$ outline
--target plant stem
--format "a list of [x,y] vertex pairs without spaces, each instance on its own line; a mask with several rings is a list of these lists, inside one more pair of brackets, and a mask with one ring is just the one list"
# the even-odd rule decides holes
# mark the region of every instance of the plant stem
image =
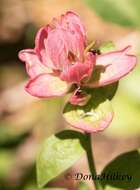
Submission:
[[[90,133],[86,133],[86,138],[87,136],[86,140],[87,138],[86,145],[86,150],[88,162],[89,168],[92,176],[95,177],[97,176],[95,165],[93,156],[92,147],[91,134]],[[98,190],[103,190],[98,180],[93,180],[94,186],[95,184],[95,189]]]

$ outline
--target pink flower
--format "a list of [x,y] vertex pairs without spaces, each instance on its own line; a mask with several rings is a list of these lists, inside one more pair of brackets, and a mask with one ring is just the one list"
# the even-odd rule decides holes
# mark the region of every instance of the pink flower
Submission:
[[75,84],[81,85],[80,84],[84,78],[88,78],[91,76],[92,72],[95,62],[95,56],[90,51],[84,54],[84,50],[86,46],[86,37],[85,30],[79,18],[75,13],[71,12],[67,12],[64,16],[63,14],[58,22],[55,18],[51,23],[51,24],[45,27],[41,28],[37,34],[35,41],[35,49],[26,49],[19,52],[19,58],[25,62],[27,72],[30,77],[30,81],[28,83],[25,88],[27,92],[34,96],[41,97],[50,97],[61,96],[67,93],[69,88],[70,84],[77,83]]
[[[85,88],[95,88],[110,84],[115,82],[119,80],[130,72],[135,67],[136,63],[136,56],[128,54],[129,46],[119,51],[114,51],[107,53],[99,55],[94,53],[86,48],[87,44],[87,39],[85,30],[83,25],[81,22],[79,16],[75,13],[70,11],[65,14],[61,16],[58,21],[55,17],[50,24],[40,29],[36,36],[34,49],[26,49],[19,52],[19,57],[21,61],[25,62],[27,72],[30,78],[28,83],[25,88],[27,92],[34,96],[44,98],[48,98],[53,97],[62,96],[69,92],[70,87],[73,83],[75,86],[74,92],[70,98],[69,102],[74,105],[84,106],[88,101],[90,99],[90,95],[79,91],[80,87]],[[87,125],[83,123],[74,124],[76,128],[80,128],[86,131],[98,131],[103,129],[107,127],[111,121],[113,117],[113,112],[107,114],[102,121],[101,120],[99,129],[93,129]]]
[[25,88],[27,92],[34,96],[41,97],[53,97],[65,95],[68,91],[70,84],[76,83],[74,84],[82,85],[83,79],[89,79],[93,71],[96,71],[88,84],[83,84],[92,87],[98,87],[106,85],[114,82],[118,80],[130,72],[134,67],[136,63],[136,57],[132,55],[127,55],[128,47],[120,51],[116,51],[105,54],[99,55],[95,55],[91,52],[84,53],[86,46],[86,35],[84,27],[82,24],[78,15],[74,13],[69,11],[58,20],[55,17],[49,25],[40,29],[36,36],[34,49],[26,49],[19,52],[19,58],[25,62],[27,72],[30,78],[30,80]]

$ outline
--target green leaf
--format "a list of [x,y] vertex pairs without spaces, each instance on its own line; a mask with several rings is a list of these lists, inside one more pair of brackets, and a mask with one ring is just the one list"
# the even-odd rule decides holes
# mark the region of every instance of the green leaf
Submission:
[[88,185],[84,182],[80,182],[78,186],[78,190],[89,190]]
[[78,132],[69,130],[67,130],[51,136],[47,139],[46,139],[42,147],[37,159],[37,174],[38,186],[41,187],[45,186],[47,183],[62,173],[73,165],[83,154],[85,152],[83,147],[84,145],[84,135]]
[[115,83],[110,84],[100,88],[96,89],[99,93],[105,97],[106,97],[106,99],[112,100],[116,93],[119,85],[119,82],[115,82]]
[[116,190],[114,189],[132,190],[136,189],[140,187],[140,150],[135,150],[121,155],[116,158],[107,165],[102,172],[102,175],[106,175],[105,176],[109,175],[109,177],[101,180],[101,183],[105,190],[110,190],[108,189]]
[[105,42],[105,43],[101,45],[99,49],[101,53],[106,53],[111,51],[115,51],[116,50],[115,45],[112,41],[108,42]]
[[113,113],[112,107],[110,102],[108,98],[107,100],[107,95],[103,94],[103,89],[101,88],[99,89],[88,89],[88,93],[91,93],[91,97],[88,103],[84,106],[78,106],[72,105],[69,103],[67,103],[64,109],[63,114],[63,115],[67,122],[73,126],[81,129],[82,127],[85,129],[92,131],[101,130],[102,128],[102,122],[104,122],[104,126],[106,119],[108,123],[108,118],[111,117],[112,117]]
[[88,5],[96,11],[98,15],[100,15],[104,19],[108,21],[109,21],[125,26],[139,27],[140,25],[139,18],[140,20],[140,13],[139,15],[140,7],[140,1],[138,0],[116,0],[118,1],[110,0],[84,0]]

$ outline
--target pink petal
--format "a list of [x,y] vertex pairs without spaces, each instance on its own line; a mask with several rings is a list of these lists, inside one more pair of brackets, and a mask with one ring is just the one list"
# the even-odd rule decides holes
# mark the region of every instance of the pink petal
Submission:
[[31,78],[33,78],[40,74],[45,72],[49,72],[49,70],[41,64],[41,63],[38,57],[33,49],[26,49],[19,52],[19,59],[24,62],[25,62],[26,66],[27,73],[28,73]]
[[[50,32],[46,41],[45,44],[46,51],[53,63],[53,69],[60,70],[62,70],[70,64],[70,62],[68,58],[69,52],[71,52],[77,57],[80,59],[84,58],[83,57],[84,47],[84,43],[83,45],[82,41],[77,38],[76,34],[69,31],[63,29],[57,28]],[[51,67],[52,69],[52,66],[47,63],[48,67]]]
[[[66,14],[61,16],[61,27],[68,31],[71,31],[72,34],[74,34],[76,41],[77,42],[72,44],[76,47],[80,46],[79,47],[79,48],[73,52],[75,53],[75,51],[77,51],[78,56],[77,57],[81,60],[80,58],[83,56],[83,52],[85,47],[86,47],[86,43],[87,39],[86,38],[86,34],[85,29],[81,21],[79,16],[75,13],[71,11],[68,11]],[[71,39],[69,36],[68,39]],[[74,42],[74,40],[71,41]]]
[[42,64],[48,67],[49,68],[55,69],[55,67],[50,57],[49,56],[47,51],[46,50],[45,44],[48,37],[49,32],[53,29],[50,28],[50,26],[45,26],[47,27],[42,27],[38,32],[36,36],[35,43],[35,49],[36,53],[38,56]]
[[55,17],[50,24],[54,27],[48,26],[50,25],[41,28],[38,32],[36,36],[35,43],[35,52],[37,55],[41,63],[45,66],[51,69],[60,71],[64,69],[62,68],[66,66],[71,62],[68,59],[69,50],[70,51],[78,58],[76,59],[82,60],[83,56],[84,48],[84,41],[81,34],[81,30],[80,27],[81,27],[83,32],[82,24],[81,26],[79,18],[76,14],[69,12],[68,11],[66,18],[70,19],[70,17],[73,17],[73,22],[71,22],[71,26],[72,24],[76,30],[68,30],[68,28],[61,27],[60,21],[59,23]]
[[81,61],[83,60],[84,48],[85,50],[85,45],[83,40],[79,34],[79,32],[76,32],[72,31],[74,32],[66,31],[65,29],[65,37],[64,35],[66,44],[67,51],[69,51],[73,52],[73,53],[77,58],[77,59]]
[[45,49],[44,40],[47,39],[48,35],[48,32],[52,29],[48,26],[44,27],[40,28],[41,29],[37,32],[35,40],[35,49],[40,55],[42,50],[43,51]]
[[82,121],[78,123],[72,123],[74,124],[70,123],[73,127],[74,127],[84,131],[88,133],[98,132],[103,130],[109,126],[113,118],[113,115],[115,115],[111,112],[107,114],[104,118],[104,119],[101,120],[98,128],[96,127],[91,126],[85,122],[85,123]]
[[47,65],[50,67],[56,70],[62,70],[63,66],[63,64],[68,64],[67,61],[67,56],[66,43],[64,39],[64,35],[65,35],[64,31],[60,29],[54,29],[54,30],[50,32],[48,38],[45,43],[46,53],[47,51],[47,57],[51,57],[50,58],[52,61],[53,65]]
[[89,100],[91,96],[92,95],[89,95],[81,90],[82,89],[77,88],[79,89],[76,89],[70,98],[69,101],[72,105],[77,105],[82,106],[86,105]]
[[92,53],[88,53],[85,63],[78,62],[71,66],[67,69],[62,72],[60,76],[61,79],[68,82],[69,83],[76,83],[80,84],[81,80],[82,80],[87,77],[90,77],[92,73],[94,64],[95,64],[95,57]]
[[84,41],[85,44],[86,42],[86,34],[85,29],[79,17],[80,16],[75,13],[71,11],[68,11],[66,14],[61,16],[61,26],[66,29],[68,29],[77,33],[80,33]]
[[96,71],[95,76],[93,74],[93,78],[91,81],[88,85],[90,87],[98,87],[110,84],[119,80],[126,75],[131,71],[132,71],[135,66],[137,61],[136,56],[127,54],[128,49],[129,51],[130,46],[122,50],[112,52],[97,56],[95,70]]
[[27,92],[34,96],[42,98],[47,98],[52,97],[63,96],[68,90],[68,84],[63,81],[62,81],[56,76],[49,74],[45,73],[47,74],[41,74],[39,75],[35,78],[30,80],[26,86],[25,88]]

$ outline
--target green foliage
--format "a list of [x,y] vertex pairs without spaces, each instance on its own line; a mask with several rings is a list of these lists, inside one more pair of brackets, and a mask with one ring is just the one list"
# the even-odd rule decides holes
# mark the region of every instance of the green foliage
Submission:
[[110,84],[100,88],[96,89],[96,90],[99,94],[103,96],[107,99],[112,100],[116,93],[119,85],[119,82],[115,82],[115,83]]
[[[114,181],[113,178],[109,178],[101,181],[101,183],[105,190],[110,190],[108,189],[117,190],[121,189],[126,190],[132,190],[136,189],[140,187],[140,150],[135,150],[121,155],[116,158],[107,165],[102,172],[102,176],[104,174],[108,174],[113,176],[113,173],[117,174],[123,176],[123,181],[121,176],[120,180],[116,177]],[[128,177],[129,175],[129,179]]]
[[[138,88],[140,79],[140,64],[139,59],[138,60],[138,63],[134,70],[133,71],[129,76],[130,77],[125,77],[121,82],[121,91],[125,92],[127,96],[131,98],[134,102],[135,104],[135,101],[138,105],[140,102],[140,88]],[[140,57],[138,57],[139,58],[140,58]]]
[[106,53],[112,51],[113,51],[117,48],[115,48],[115,44],[111,41],[109,42],[105,42],[105,43],[101,45],[99,49],[101,53]]
[[13,163],[13,156],[11,152],[5,150],[1,150],[0,153],[0,179],[4,178],[8,173]]
[[89,190],[89,189],[86,183],[84,182],[80,182],[78,188],[78,190]]
[[29,186],[24,189],[25,190],[66,190],[68,189],[60,188],[36,188],[36,186],[32,185],[33,186]]
[[[46,189],[44,189],[44,190],[67,190],[63,188],[46,188]],[[42,190],[43,190],[43,189]]]
[[112,122],[110,127],[105,131],[105,133],[111,136],[118,136],[119,138],[122,137],[132,137],[132,136],[140,134],[140,127],[139,123],[140,115],[140,109],[139,104],[135,104],[134,101],[134,99],[131,99],[127,94],[122,92],[123,91],[118,90],[118,92],[116,96],[113,100],[112,103],[114,110],[115,116]]
[[106,134],[111,136],[122,137],[122,138],[127,137],[132,137],[137,135],[140,134],[140,127],[139,123],[140,113],[140,88],[138,88],[140,79],[140,67],[139,63],[138,63],[135,69],[129,75],[129,76],[120,81],[119,87],[116,95],[112,102],[112,104],[114,111],[115,116],[112,122],[110,127],[106,130],[105,131]]
[[96,130],[97,129],[99,128],[102,121],[103,120],[107,117],[108,114],[112,114],[113,113],[111,104],[107,96],[109,96],[109,95],[104,93],[105,89],[106,88],[101,88],[96,90],[90,89],[88,89],[88,93],[92,94],[91,95],[91,97],[88,103],[84,106],[78,106],[72,105],[69,103],[67,103],[64,109],[63,114],[63,115],[67,122],[74,126],[85,125],[92,129],[92,128]]
[[37,176],[39,188],[44,186],[50,181],[62,173],[70,167],[83,155],[84,151],[83,145],[84,143],[84,137],[81,133],[69,130],[67,130],[59,133],[48,138],[44,143],[38,156],[37,163]]
[[12,128],[13,126],[6,122],[0,121],[0,145],[7,144],[11,144],[19,140],[20,140],[20,139],[23,134],[16,134],[16,133]]
[[118,1],[110,0],[84,0],[88,5],[96,11],[98,15],[100,15],[104,19],[108,21],[112,22],[125,26],[140,27],[140,21],[139,23],[140,17],[140,13],[139,15],[140,7],[140,1],[138,0],[116,0]]

